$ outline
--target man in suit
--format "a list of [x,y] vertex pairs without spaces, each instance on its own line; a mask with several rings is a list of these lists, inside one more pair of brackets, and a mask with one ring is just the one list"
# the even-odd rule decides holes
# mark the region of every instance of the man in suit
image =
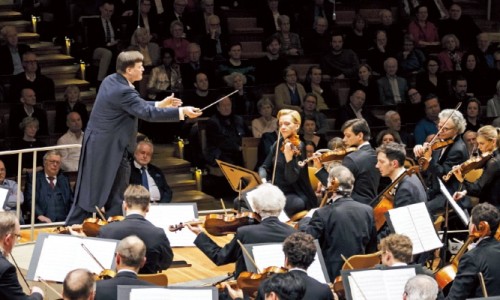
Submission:
[[[344,134],[343,142],[346,147],[355,147],[358,149],[344,157],[342,164],[350,170],[356,179],[352,193],[352,197],[354,200],[368,205],[376,196],[380,178],[380,174],[375,167],[377,160],[375,151],[371,146],[369,142],[370,136],[370,128],[367,122],[363,119],[353,119],[346,122],[341,129]],[[323,167],[315,174],[324,186],[328,186],[328,173]]]
[[139,274],[153,274],[165,270],[171,265],[173,258],[173,253],[168,239],[163,229],[157,227],[147,220],[145,218],[150,206],[150,194],[143,186],[137,185],[131,185],[125,190],[124,197],[123,209],[126,215],[123,221],[111,223],[105,226],[101,227],[97,237],[103,238],[120,240],[130,235],[135,235],[144,241],[147,250],[146,255],[146,262],[139,270]]
[[39,123],[39,128],[38,135],[48,135],[48,127],[47,112],[43,109],[37,106],[37,99],[36,94],[34,90],[30,88],[25,88],[21,90],[19,99],[20,103],[11,104],[10,114],[9,119],[9,135],[13,137],[22,137],[24,133],[23,132],[20,127],[20,125],[24,118],[28,117],[32,117],[37,119]]
[[203,73],[207,76],[208,80],[212,82],[215,87],[216,80],[213,69],[215,68],[211,62],[201,58],[201,50],[200,46],[196,43],[190,43],[188,46],[188,62],[184,63],[180,65],[180,72],[182,76],[182,82],[184,87],[191,89],[193,85],[197,84],[197,74]]
[[365,99],[366,101],[366,95],[364,91],[359,89],[352,92],[349,98],[349,103],[347,103],[341,107],[338,112],[338,116],[335,122],[335,126],[340,129],[346,121],[357,118],[364,119],[367,121],[370,126],[374,126],[376,121],[370,111],[364,109]]
[[407,103],[407,98],[408,84],[405,78],[397,76],[398,64],[397,60],[392,57],[388,57],[384,62],[384,68],[386,76],[382,77],[377,81],[379,92],[379,98],[382,105],[395,105],[399,103]]
[[[72,198],[72,193],[68,178],[60,172],[61,160],[61,156],[56,150],[50,150],[45,154],[43,159],[44,169],[36,173],[35,214],[35,219],[39,222],[45,223],[60,222],[65,220],[71,206]],[[28,174],[24,191],[25,204],[27,209],[31,212],[32,198],[32,174]]]
[[152,284],[137,278],[137,274],[146,262],[146,246],[142,240],[136,236],[132,235],[122,239],[118,244],[115,259],[117,272],[115,277],[107,280],[101,280],[97,282],[95,300],[117,300],[117,287],[125,285],[141,285],[148,286]]
[[0,214],[0,289],[0,299],[25,300],[40,300],[44,298],[44,293],[40,287],[33,286],[31,290],[31,295],[26,295],[18,280],[15,266],[11,264],[7,258],[11,253],[20,235],[20,227],[18,219],[14,213],[1,211]]
[[291,226],[281,222],[278,218],[285,205],[286,198],[282,191],[277,187],[268,183],[261,185],[247,195],[247,199],[253,204],[253,209],[261,218],[261,224],[243,226],[238,228],[232,240],[223,247],[219,247],[207,234],[203,233],[201,227],[188,225],[188,228],[197,235],[194,243],[199,249],[217,265],[224,265],[230,263],[236,262],[236,268],[234,277],[237,278],[241,272],[246,270],[243,253],[238,242],[239,241],[243,244],[278,243],[282,242],[295,231]]
[[[117,58],[117,73],[108,76],[103,82],[97,95],[93,111],[86,129],[84,136],[76,188],[74,204],[66,222],[68,224],[79,224],[94,211],[96,205],[100,208],[105,207],[108,216],[121,215],[122,196],[130,177],[130,164],[128,158],[128,153],[134,150],[138,118],[151,122],[175,122],[181,120],[186,116],[192,118],[200,116],[201,112],[192,107],[177,107],[183,102],[179,99],[170,97],[158,102],[146,101],[142,99],[132,84],[137,81],[141,80],[144,69],[142,65],[143,55],[137,51],[124,51]],[[107,163],[103,166],[103,162]]]
[[[377,163],[375,167],[379,170],[382,177],[389,177],[392,183],[400,178],[400,176],[404,176],[394,189],[394,199],[393,204],[395,208],[403,207],[409,205],[421,202],[427,202],[427,196],[426,191],[420,179],[417,174],[406,175],[402,175],[405,171],[404,164],[406,157],[405,145],[393,142],[387,144],[383,144],[378,148],[376,149],[377,157]],[[390,233],[388,226],[383,226],[379,230],[379,237],[382,238],[386,236]]]
[[63,300],[93,300],[95,296],[95,283],[94,276],[91,272],[86,269],[76,269],[69,272],[66,276],[63,282]]
[[[319,241],[325,260],[326,267],[330,278],[334,278],[339,275],[342,266],[344,262],[341,256],[349,257],[354,255],[372,253],[376,251],[377,243],[377,238],[373,214],[373,210],[370,206],[355,201],[350,197],[353,190],[355,180],[353,175],[349,169],[341,165],[337,165],[332,168],[329,174],[328,182],[332,182],[335,178],[339,182],[339,186],[330,199],[330,204],[318,209],[312,209],[300,223],[299,229],[310,234]],[[373,164],[369,167],[373,168]]]
[[150,193],[152,201],[158,201],[161,203],[169,203],[172,199],[172,191],[169,186],[162,171],[157,167],[150,163],[151,161],[154,150],[154,146],[148,138],[138,142],[134,155],[134,158],[131,162],[131,174],[129,183],[144,186]]
[[2,64],[0,64],[0,75],[16,75],[20,73],[24,72],[22,61],[22,55],[26,52],[30,51],[30,47],[27,45],[18,43],[18,33],[15,26],[6,25],[1,30],[1,34],[3,38],[7,43],[4,45],[0,46],[0,61],[2,61]]
[[471,221],[469,224],[469,233],[480,237],[479,241],[473,249],[465,253],[459,262],[457,274],[446,299],[459,299],[483,297],[481,286],[478,275],[481,271],[484,277],[484,284],[489,296],[500,296],[500,265],[497,258],[500,257],[500,242],[493,237],[497,231],[499,223],[499,212],[497,208],[488,203],[480,203],[472,209],[471,216]]
[[398,132],[399,135],[403,144],[407,147],[412,147],[415,145],[413,136],[409,133],[406,131],[402,131],[401,128],[401,117],[399,113],[398,112],[393,110],[390,110],[385,113],[384,118],[385,124],[388,128]]

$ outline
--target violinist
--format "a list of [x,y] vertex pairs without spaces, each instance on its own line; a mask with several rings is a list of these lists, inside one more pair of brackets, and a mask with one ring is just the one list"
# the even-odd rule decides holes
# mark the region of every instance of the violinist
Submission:
[[300,223],[299,229],[310,234],[319,241],[325,260],[326,267],[330,278],[336,278],[340,273],[341,268],[344,262],[341,255],[348,257],[359,254],[363,254],[376,252],[377,242],[377,238],[372,207],[355,201],[351,197],[354,184],[354,177],[347,167],[339,165],[334,165],[330,171],[329,178],[330,183],[335,179],[339,182],[339,186],[330,199],[331,203],[315,210],[311,210],[305,218]]
[[86,269],[76,269],[69,272],[66,276],[63,282],[63,300],[94,300],[95,294],[95,283],[94,276],[91,272]]
[[411,239],[405,235],[397,234],[391,234],[380,240],[379,247],[381,254],[380,256],[382,265],[384,267],[391,267],[406,266],[412,262],[413,245]]
[[153,274],[159,272],[168,268],[172,262],[173,258],[173,253],[168,239],[164,230],[155,226],[145,218],[150,206],[150,194],[143,186],[137,185],[129,185],[125,191],[124,196],[124,201],[122,207],[126,216],[124,220],[119,222],[113,222],[101,227],[97,237],[110,239],[121,240],[126,237],[134,234],[144,241],[147,251],[146,255],[147,259],[146,263],[139,271],[140,274]]
[[[352,192],[352,198],[357,201],[366,204],[370,203],[372,199],[376,197],[380,178],[380,173],[374,167],[377,161],[375,151],[371,146],[369,142],[370,138],[370,128],[367,122],[363,119],[353,119],[343,123],[342,130],[344,136],[343,140],[345,147],[357,147],[357,151],[351,153],[344,157],[342,164],[350,170],[356,180],[354,184],[354,188]],[[325,187],[328,183],[328,173],[323,167],[315,174]]]
[[307,157],[304,148],[304,143],[300,141],[297,133],[301,124],[301,119],[299,114],[296,110],[283,109],[278,112],[277,117],[279,121],[280,138],[278,142],[274,144],[264,162],[259,169],[259,174],[261,178],[271,181],[274,177],[274,184],[282,190],[286,197],[285,213],[290,217],[301,211],[310,209],[318,206],[316,196],[311,186],[307,168],[302,168],[298,166],[298,162],[303,160]]
[[277,187],[268,183],[259,186],[249,194],[247,194],[247,198],[253,203],[254,211],[260,215],[261,219],[261,224],[242,226],[237,229],[236,233],[231,241],[223,247],[219,247],[199,226],[187,224],[188,228],[197,235],[194,244],[209,258],[217,265],[223,265],[236,262],[235,279],[242,271],[246,271],[243,253],[237,241],[239,241],[244,244],[273,243],[281,243],[291,234],[296,231],[292,227],[280,221],[278,217],[285,206],[286,198],[282,191]]
[[478,275],[479,272],[483,273],[486,291],[489,297],[494,296],[500,296],[500,242],[494,238],[496,232],[499,224],[499,209],[488,203],[480,203],[472,209],[471,216],[471,220],[469,224],[469,234],[474,235],[478,233],[485,236],[480,237],[474,248],[465,253],[459,261],[457,273],[450,290],[446,298],[450,300],[471,298],[484,297]]
[[[438,134],[438,138],[435,139],[433,144],[425,143],[422,145],[416,145],[413,149],[415,156],[419,158],[425,156],[430,150],[429,157],[429,167],[423,174],[429,181],[427,185],[432,189],[428,191],[429,199],[428,208],[430,213],[434,214],[444,210],[446,200],[439,190],[438,178],[440,179],[451,170],[453,166],[458,165],[467,160],[468,156],[467,148],[460,135],[465,131],[466,122],[461,112],[450,109],[445,109],[439,113]],[[458,190],[460,183],[454,177],[445,183],[448,190],[451,194]],[[469,203],[462,203],[465,208],[469,207]],[[440,147],[441,141],[444,147]],[[433,147],[438,149],[433,150]]]
[[[397,179],[399,181],[393,191],[387,191],[393,199],[393,207],[397,208],[421,202],[427,202],[427,195],[424,187],[418,176],[414,174],[402,177],[399,177],[406,172],[404,165],[406,157],[405,145],[393,142],[382,145],[376,149],[377,157],[377,162],[375,167],[379,170],[382,177],[389,177],[393,184]],[[387,224],[380,229],[379,237],[384,237],[390,232]]]
[[17,241],[20,237],[20,228],[19,221],[15,213],[11,212],[0,212],[0,299],[12,299],[27,300],[44,299],[44,293],[42,289],[36,286],[31,288],[31,295],[26,295],[23,291],[23,289],[20,284],[16,272],[16,268],[7,258],[11,253]]
[[117,275],[110,279],[97,281],[95,300],[117,300],[117,287],[120,285],[137,285],[148,286],[152,284],[137,278],[137,275],[139,271],[144,265],[146,261],[146,247],[143,241],[136,236],[131,235],[121,240],[118,244],[115,257]]
[[[493,157],[487,161],[482,175],[477,181],[473,182],[462,181],[466,190],[468,195],[479,197],[480,202],[487,202],[499,208],[500,208],[500,154],[498,148],[499,138],[499,129],[489,125],[479,128],[477,138],[478,148],[482,154],[492,153]],[[464,196],[464,192],[458,192],[453,196],[457,200],[461,199]],[[458,173],[458,179],[462,178],[460,168],[454,168],[454,172]]]
[[404,287],[403,300],[410,300],[414,299],[425,300],[429,300],[442,299],[438,295],[439,291],[437,282],[432,277],[422,274],[418,274],[408,280]]

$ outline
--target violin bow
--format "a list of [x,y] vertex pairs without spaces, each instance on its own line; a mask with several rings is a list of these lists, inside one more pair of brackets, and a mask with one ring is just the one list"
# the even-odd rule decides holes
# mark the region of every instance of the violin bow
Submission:
[[38,277],[38,281],[42,283],[48,288],[56,295],[61,299],[63,298],[62,294],[61,294],[54,288],[50,285],[49,286],[48,282],[43,279],[39,276]]
[[278,137],[276,143],[276,151],[275,155],[273,171],[271,183],[272,184],[274,185],[275,176],[276,172],[277,161],[279,148],[280,137],[281,135],[280,131],[278,129]]
[[21,270],[18,265],[13,255],[12,254],[11,252],[10,255],[15,266],[17,270],[21,276],[23,280],[28,288],[28,289],[32,289],[31,288],[26,279],[22,273]]
[[204,111],[206,109],[218,103],[224,99],[231,96],[232,95],[238,92],[238,90],[234,90],[234,91],[224,96],[212,103],[206,106],[201,109],[200,110],[200,111]]
[[244,246],[241,242],[242,241],[237,240],[237,242],[240,246],[242,251],[247,257],[252,264],[253,264],[257,271],[257,273],[261,273],[256,263],[251,255]]
[[[459,102],[453,111],[447,118],[444,123],[445,124],[446,124],[457,110],[461,107],[462,103],[463,102]],[[444,126],[440,128],[432,139],[429,143],[429,145],[432,145],[433,143],[438,137],[440,133],[444,128]]]
[[97,205],[95,207],[97,213],[102,220],[106,221],[106,218],[105,217]]
[[84,243],[81,243],[82,248],[90,255],[93,259],[102,269],[102,270],[106,270],[106,269],[98,260],[85,245]]
[[481,287],[483,295],[486,298],[488,298],[488,294],[485,284],[484,277],[482,273],[483,272],[479,272],[478,274],[479,280]]

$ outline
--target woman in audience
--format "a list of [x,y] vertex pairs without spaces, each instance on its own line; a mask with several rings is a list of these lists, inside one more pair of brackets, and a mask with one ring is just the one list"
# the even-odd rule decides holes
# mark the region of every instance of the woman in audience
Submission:
[[188,52],[189,40],[185,39],[184,26],[182,22],[175,20],[170,25],[170,32],[172,37],[167,39],[163,41],[163,48],[170,48],[174,50],[175,54],[175,59],[177,63],[183,63],[188,62]]
[[230,87],[231,91],[238,90],[238,92],[230,97],[232,101],[233,107],[232,109],[234,114],[241,115],[256,115],[256,100],[255,96],[250,89],[245,88],[245,85],[247,82],[246,76],[238,72],[234,72],[229,75],[225,76],[224,79],[228,87]]
[[372,71],[371,67],[367,64],[360,64],[358,71],[358,76],[359,80],[351,84],[351,90],[361,90],[365,93],[366,97],[365,101],[365,105],[375,105],[379,104],[379,93],[377,84],[377,80],[376,76],[372,75]]
[[428,8],[424,5],[420,5],[415,9],[416,13],[416,19],[410,22],[408,30],[409,34],[413,37],[417,47],[422,48],[433,46],[437,46],[440,44],[438,32],[436,26],[432,22],[428,21]]
[[252,120],[252,130],[253,136],[257,138],[261,138],[262,134],[268,132],[277,132],[278,127],[277,118],[273,117],[274,104],[267,98],[261,98],[257,103],[257,110],[261,116]]
[[160,64],[160,47],[155,43],[150,43],[151,36],[146,28],[142,27],[138,27],[135,31],[132,37],[131,44],[131,49],[139,51],[144,56],[143,65],[145,67],[152,67],[156,66]]
[[180,66],[175,62],[175,52],[170,48],[161,48],[162,65],[154,68],[152,70],[147,87],[148,91],[148,97],[151,99],[160,100],[164,99],[167,95],[169,90],[173,92],[178,90],[182,90],[182,79],[180,70]]
[[438,59],[434,56],[430,56],[427,60],[425,64],[426,67],[424,72],[419,73],[416,78],[416,88],[420,93],[424,97],[430,94],[434,94],[438,96],[438,98],[443,99],[447,97],[448,91],[447,83],[445,78],[439,71],[439,63]]
[[415,48],[414,42],[411,35],[405,35],[404,40],[403,51],[401,51],[395,56],[398,61],[398,70],[402,76],[407,77],[411,76],[415,74],[424,70],[425,62],[426,58],[424,53],[419,49]]
[[297,56],[305,54],[301,45],[300,38],[298,34],[290,32],[290,18],[285,15],[280,15],[277,20],[280,30],[273,35],[278,38],[281,44],[281,50],[280,48],[281,53],[286,55],[293,56]]
[[465,131],[469,131],[468,130],[476,132],[485,124],[481,124],[481,105],[480,101],[476,98],[471,98],[467,101],[466,106],[466,112],[464,117],[465,117],[467,123]]
[[346,33],[345,42],[345,48],[353,50],[358,56],[360,60],[366,58],[368,49],[372,46],[372,40],[368,32],[365,18],[361,15],[357,14],[354,18],[352,22],[352,28]]
[[496,85],[496,93],[492,98],[488,100],[487,105],[487,117],[499,117],[500,115],[500,80],[499,80]]
[[489,81],[488,76],[486,71],[480,67],[479,63],[478,65],[479,60],[477,55],[471,52],[470,52],[463,55],[462,60],[462,74],[467,80],[467,92],[472,94],[476,96],[485,94],[484,83]]
[[66,89],[64,93],[64,104],[58,105],[56,106],[56,110],[55,131],[58,133],[64,133],[67,129],[66,121],[67,115],[71,112],[77,112],[80,116],[82,123],[82,130],[85,130],[89,118],[87,108],[85,104],[81,102],[80,97],[80,90],[78,86],[74,85],[69,85]]
[[331,87],[331,83],[327,82],[323,82],[322,73],[322,69],[318,66],[311,66],[308,70],[307,74],[305,79],[304,88],[307,93],[312,93],[317,97],[317,101],[316,110],[326,110],[330,108],[338,107],[340,105],[338,103],[334,103],[334,99],[333,92]]
[[328,141],[327,141],[323,135],[318,135],[316,132],[316,121],[313,117],[307,116],[305,116],[303,122],[301,140],[302,140],[307,143],[308,142],[312,142],[314,145],[316,149],[323,149],[327,148]]
[[[36,135],[39,129],[39,121],[35,118],[29,117],[24,118],[19,126],[24,133],[23,138],[13,141],[11,147],[13,150],[35,148],[43,147],[47,146],[45,143],[37,139]],[[33,172],[33,152],[24,153],[22,157],[22,173],[24,174]],[[39,171],[43,169],[43,161],[44,151],[37,151],[37,164],[35,172]]]
[[462,57],[463,53],[459,50],[460,48],[460,42],[457,37],[453,34],[446,34],[442,39],[442,44],[443,50],[438,54],[438,58],[440,62],[441,71],[444,72],[461,71],[461,65]]
[[278,85],[274,88],[275,101],[277,109],[283,109],[283,108],[295,110],[302,113],[302,100],[306,93],[304,88],[302,84],[298,83],[298,75],[296,70],[291,67],[287,67],[283,72],[283,78],[285,82]]
[[390,129],[387,129],[380,131],[376,138],[377,146],[381,146],[383,144],[387,144],[391,142],[395,142],[401,144],[402,142],[399,134],[397,131]]

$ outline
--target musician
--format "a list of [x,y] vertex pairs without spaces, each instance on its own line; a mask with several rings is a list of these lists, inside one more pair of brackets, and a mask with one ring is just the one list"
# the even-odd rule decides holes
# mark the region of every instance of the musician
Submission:
[[[484,168],[483,173],[477,181],[473,182],[464,181],[459,167],[453,169],[458,174],[457,179],[463,183],[466,191],[469,196],[474,196],[479,197],[480,202],[487,202],[495,206],[500,210],[500,154],[498,148],[498,137],[500,130],[490,125],[479,128],[477,135],[477,141],[478,147],[482,154],[489,153],[493,154],[493,158],[489,159]],[[459,200],[464,196],[465,192],[457,192],[454,196],[454,200]]]
[[147,286],[152,284],[137,278],[137,274],[146,262],[146,247],[143,241],[136,236],[131,235],[121,240],[118,244],[115,256],[116,268],[117,272],[116,276],[110,279],[97,281],[95,299],[96,300],[117,300],[117,287],[120,285],[143,285]]
[[412,242],[409,237],[401,234],[391,234],[380,240],[379,247],[381,254],[380,256],[382,265],[386,267],[392,267],[405,266],[412,262],[412,255],[413,247]]
[[7,258],[11,253],[15,245],[17,240],[21,237],[19,221],[17,217],[14,213],[1,211],[0,214],[0,299],[24,300],[25,299],[44,299],[44,292],[38,287],[34,285],[31,289],[31,295],[26,295],[23,290],[18,280],[15,266],[10,263]]
[[95,295],[96,288],[95,287],[95,282],[93,274],[86,269],[76,269],[69,272],[66,276],[63,283],[63,290],[62,294],[64,300],[93,300]]
[[[377,160],[375,151],[371,146],[369,142],[370,138],[370,128],[367,122],[363,119],[353,119],[346,122],[342,126],[342,131],[344,135],[343,140],[345,147],[355,147],[358,149],[344,157],[342,164],[350,170],[356,180],[354,184],[354,188],[352,192],[352,198],[357,201],[368,205],[376,196],[380,178],[380,174],[375,167]],[[328,173],[323,167],[315,174],[325,187],[328,183]]]
[[405,285],[404,290],[403,296],[403,300],[410,300],[414,299],[425,300],[433,300],[438,299],[438,286],[436,281],[430,276],[424,275],[419,274],[409,279]]
[[235,279],[241,272],[246,270],[243,254],[237,241],[239,240],[242,244],[269,243],[281,243],[291,234],[296,231],[292,227],[280,221],[278,217],[285,206],[286,197],[278,187],[268,183],[259,186],[246,196],[253,204],[254,211],[260,215],[261,219],[261,224],[243,226],[238,228],[232,240],[223,247],[220,247],[206,234],[202,230],[199,226],[186,224],[189,229],[197,235],[194,244],[209,258],[217,265],[224,265],[230,263],[236,262]]
[[144,241],[147,249],[146,256],[146,262],[139,271],[140,274],[152,274],[163,271],[171,265],[173,258],[173,253],[168,239],[163,229],[156,227],[145,218],[150,206],[150,194],[143,186],[135,185],[129,185],[124,194],[124,201],[122,207],[126,216],[124,220],[119,222],[114,222],[101,227],[97,237],[120,240],[131,235],[135,235]]
[[319,241],[325,260],[326,265],[330,278],[334,278],[340,274],[340,270],[344,262],[341,256],[349,257],[353,255],[371,253],[376,251],[377,243],[377,239],[373,213],[373,209],[369,205],[363,204],[353,200],[351,196],[354,184],[354,176],[346,166],[336,165],[330,170],[329,179],[330,184],[334,178],[339,181],[339,188],[332,193],[331,204],[315,210],[311,210],[308,215],[300,223],[300,230],[310,234]]
[[[450,109],[445,109],[439,113],[438,134],[438,138],[437,142],[451,140],[453,143],[442,148],[432,151],[431,157],[428,168],[424,175],[429,176],[431,184],[427,184],[437,190],[440,184],[436,184],[438,178],[440,179],[451,170],[453,166],[458,165],[465,161],[468,157],[467,148],[460,135],[465,131],[466,122],[461,112]],[[427,206],[430,212],[434,213],[444,208],[445,198],[436,191],[430,191],[430,200]],[[445,183],[448,190],[451,194],[458,190],[460,184],[457,179],[453,178]],[[416,145],[413,150],[416,157],[422,157],[426,149],[431,146],[428,142],[421,145]],[[470,204],[466,202],[461,204],[467,208]]]
[[[273,144],[272,149],[259,169],[259,173],[260,177],[266,180],[274,180],[273,183],[281,189],[286,197],[285,213],[290,217],[298,212],[310,209],[317,206],[317,199],[309,181],[308,169],[299,167],[298,162],[306,158],[305,148],[304,143],[299,140],[297,133],[301,124],[301,119],[300,115],[297,111],[288,109],[282,109],[278,113],[280,136],[278,142],[280,147],[279,150],[276,143]],[[277,155],[275,151],[280,151]],[[296,145],[291,144],[295,141]]]
[[[488,203],[480,203],[472,209],[471,216],[471,221],[469,224],[469,233],[472,234],[476,232],[480,232],[484,230],[488,233],[486,236],[480,238],[473,249],[464,254],[459,262],[457,274],[446,299],[462,299],[479,297],[483,297],[478,274],[480,271],[484,277],[485,287],[489,296],[500,296],[500,265],[498,259],[500,256],[500,242],[494,238],[496,232],[499,224],[499,209]],[[486,230],[488,225],[489,225],[489,234]]]

